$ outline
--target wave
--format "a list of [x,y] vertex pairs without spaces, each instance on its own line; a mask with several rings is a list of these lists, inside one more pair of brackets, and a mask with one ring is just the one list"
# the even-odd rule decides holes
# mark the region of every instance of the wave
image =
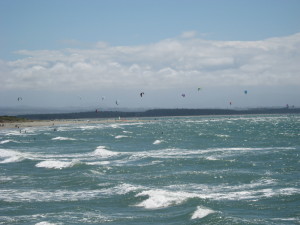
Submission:
[[51,223],[44,221],[34,224],[37,225],[56,225],[56,223]]
[[136,206],[143,207],[147,209],[153,209],[164,208],[168,207],[172,205],[177,205],[182,203],[188,199],[188,198],[192,198],[196,196],[193,194],[181,192],[172,192],[164,190],[148,190],[140,193],[135,196],[137,197],[144,196],[148,196],[149,198],[136,205]]
[[111,151],[106,149],[105,150],[105,146],[98,146],[97,149],[92,152],[88,153],[74,154],[48,154],[40,152],[41,153],[33,152],[27,152],[25,153],[14,150],[6,149],[0,149],[0,164],[9,163],[20,162],[26,159],[33,160],[37,160],[42,162],[37,163],[35,167],[42,167],[47,168],[60,169],[74,166],[78,162],[84,163],[90,165],[103,165],[111,163],[107,161],[105,162],[98,162],[96,158],[107,158],[119,155],[121,153]]
[[153,143],[155,145],[160,144],[164,141],[160,140],[155,140]]
[[120,128],[121,128],[120,125],[115,124],[111,124],[111,125],[108,126],[115,129]]
[[5,133],[5,136],[24,136],[25,134],[20,132],[20,130],[10,130],[9,132]]
[[144,188],[143,187],[129,184],[125,183],[122,183],[115,186],[109,188],[103,189],[86,190],[75,191],[63,189],[51,190],[50,191],[41,189],[22,190],[18,189],[2,189],[1,191],[0,200],[7,202],[50,202],[71,201],[75,201],[97,199],[100,197],[104,198],[116,195],[124,195],[130,192],[136,191]]
[[0,161],[1,159],[0,163],[5,164],[3,163],[8,163],[19,162],[25,159],[26,158],[24,153],[23,153],[16,151],[12,150],[0,149]]
[[110,157],[118,155],[119,153],[107,150],[106,148],[105,150],[105,146],[98,146],[96,150],[91,154],[95,156],[106,157]]
[[96,190],[72,191],[68,190],[62,190],[48,191],[39,189],[35,189],[23,191],[18,189],[2,189],[1,192],[0,200],[8,202],[51,202],[70,201],[89,200],[95,198],[101,194],[101,189],[100,191]]
[[215,213],[216,212],[210,209],[198,206],[196,211],[193,214],[191,218],[192,219],[200,219],[205,217],[210,214]]
[[60,169],[73,167],[75,165],[81,163],[78,161],[73,161],[69,162],[61,161],[51,160],[47,160],[36,164],[36,167],[39,167],[51,169]]
[[126,183],[122,183],[113,187],[101,190],[102,194],[105,194],[109,196],[114,195],[125,195],[125,194],[139,190],[142,190],[146,188],[140,185],[134,185]]
[[7,140],[0,141],[0,144],[4,144],[12,142],[17,143],[19,142],[12,140],[9,139]]
[[80,126],[79,128],[84,131],[85,130],[92,130],[98,128],[98,126],[94,125],[86,125],[84,126]]
[[230,136],[229,135],[221,134],[216,134],[215,136],[222,138],[229,138]]
[[119,135],[114,137],[117,139],[129,137],[125,135]]
[[73,138],[61,137],[60,136],[58,137],[53,138],[50,140],[63,140],[61,141],[68,140],[77,140]]
[[111,215],[105,215],[102,211],[95,209],[84,211],[83,210],[79,212],[75,210],[74,211],[64,210],[63,213],[59,211],[37,214],[30,214],[14,215],[13,218],[10,216],[1,216],[1,224],[23,224],[46,225],[53,225],[76,224],[105,224],[110,223],[115,220]]
[[[279,147],[277,148],[222,148],[200,149],[190,149],[174,148],[170,148],[154,150],[145,151],[137,152],[132,152],[132,157],[130,158],[143,158],[147,157],[160,158],[192,158],[196,156],[201,156],[208,160],[218,160],[224,153],[226,157],[228,154],[232,155],[233,153],[236,154],[240,154],[245,152],[258,151],[282,150],[287,150],[296,149],[292,147]],[[159,144],[164,141],[160,140],[157,140],[152,143],[155,144]]]
[[123,131],[123,133],[132,133],[134,132],[128,131]]
[[[177,185],[166,187],[163,189],[155,189],[145,190],[135,195],[137,197],[144,196],[148,196],[148,198],[140,203],[136,204],[136,206],[141,207],[148,209],[155,209],[164,208],[172,206],[181,204],[192,198],[206,199],[218,201],[221,200],[233,201],[242,200],[251,200],[255,201],[259,199],[266,198],[271,198],[274,196],[289,196],[296,195],[300,194],[300,188],[279,188],[277,189],[273,188],[265,187],[260,182],[256,184],[250,184],[248,188],[246,185],[238,186],[217,186],[217,187],[201,185],[194,185],[188,184],[181,186]],[[201,208],[195,215],[194,217],[198,217],[204,214],[201,214]],[[208,211],[204,212],[211,213],[213,212]],[[260,185],[261,189],[257,189]]]

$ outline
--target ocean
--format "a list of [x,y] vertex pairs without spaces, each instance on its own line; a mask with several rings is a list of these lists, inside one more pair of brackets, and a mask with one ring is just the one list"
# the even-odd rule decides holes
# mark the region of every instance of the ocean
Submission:
[[52,225],[71,224],[150,225],[235,224],[239,225],[248,224],[300,224],[300,115],[245,115],[237,116],[166,117],[162,118],[145,118],[137,120],[122,120],[114,122],[103,122],[91,119],[81,124],[56,125],[49,127],[30,127],[22,130],[14,129],[0,130],[0,224],[19,224]]

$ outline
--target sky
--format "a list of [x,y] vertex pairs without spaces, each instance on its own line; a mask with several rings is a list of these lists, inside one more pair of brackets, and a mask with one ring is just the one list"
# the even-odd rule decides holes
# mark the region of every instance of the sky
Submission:
[[[0,108],[11,107],[28,107],[84,109],[97,109],[101,110],[126,108],[130,109],[147,108],[232,108],[255,107],[283,107],[288,105],[300,108],[300,0],[294,0],[69,0],[0,0]],[[140,98],[140,92],[146,93]]]

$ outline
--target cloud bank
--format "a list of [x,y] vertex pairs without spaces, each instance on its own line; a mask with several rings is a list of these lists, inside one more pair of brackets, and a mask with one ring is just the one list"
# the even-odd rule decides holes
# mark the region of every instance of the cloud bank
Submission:
[[197,38],[194,32],[185,32],[180,37],[165,40],[155,43],[137,46],[111,46],[107,43],[101,42],[96,43],[93,48],[85,49],[40,50],[33,51],[29,50],[21,50],[15,53],[21,55],[19,59],[12,61],[0,60],[0,76],[2,89],[7,90],[19,89],[50,90],[85,90],[119,88],[137,88],[141,86],[151,89],[161,89],[206,86],[223,86],[296,85],[300,86],[300,33],[285,37],[280,37],[257,41],[214,41]]

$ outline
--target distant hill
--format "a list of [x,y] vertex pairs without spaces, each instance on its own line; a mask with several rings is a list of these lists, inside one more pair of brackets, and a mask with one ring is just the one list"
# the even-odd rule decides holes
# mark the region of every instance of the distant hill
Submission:
[[137,117],[152,117],[175,116],[187,116],[210,115],[236,115],[259,114],[293,114],[300,113],[300,108],[255,108],[253,109],[200,109],[155,109],[149,110],[142,112],[133,112],[111,111],[86,112],[70,113],[66,113],[44,114],[38,114],[18,115],[18,117],[22,118],[40,120],[69,119],[95,118],[100,118]]

